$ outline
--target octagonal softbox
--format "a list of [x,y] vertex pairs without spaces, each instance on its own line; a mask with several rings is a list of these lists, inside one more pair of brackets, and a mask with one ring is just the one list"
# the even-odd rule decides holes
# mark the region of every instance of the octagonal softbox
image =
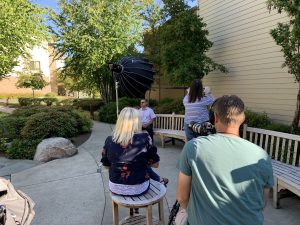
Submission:
[[120,60],[118,64],[114,64],[113,71],[117,81],[119,82],[119,89],[121,96],[133,97],[138,98],[145,98],[145,92],[150,89],[152,83],[154,79],[154,75],[153,66],[146,58],[125,57]]

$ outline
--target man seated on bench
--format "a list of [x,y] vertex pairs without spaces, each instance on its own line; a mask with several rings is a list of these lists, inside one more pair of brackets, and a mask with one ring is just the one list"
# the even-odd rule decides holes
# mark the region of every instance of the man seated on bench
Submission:
[[151,167],[155,168],[159,166],[159,159],[156,146],[152,145],[152,141],[148,133],[142,131],[142,127],[140,113],[137,109],[126,107],[120,113],[112,136],[107,137],[103,148],[101,161],[105,167],[109,167],[109,187],[110,191],[117,195],[136,196],[141,195],[147,192],[150,186],[150,178],[166,185],[168,183],[168,179],[160,177],[153,171]]

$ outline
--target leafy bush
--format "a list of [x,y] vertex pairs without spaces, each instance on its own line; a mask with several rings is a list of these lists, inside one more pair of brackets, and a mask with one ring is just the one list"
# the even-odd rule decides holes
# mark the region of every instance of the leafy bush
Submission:
[[18,103],[19,101],[20,106],[27,106],[32,105],[32,98],[25,98],[21,97],[23,98],[18,98]]
[[0,137],[4,138],[8,138],[10,140],[20,137],[22,128],[24,127],[27,120],[27,118],[25,117],[17,117],[10,115],[5,117],[0,118]]
[[5,153],[7,149],[7,138],[4,138],[0,137],[0,152]]
[[264,129],[276,131],[280,132],[289,133],[290,133],[291,129],[291,126],[284,124],[276,123],[272,123],[270,124],[265,127],[264,128]]
[[[103,106],[102,106],[98,112],[98,120],[102,122],[113,123],[115,123],[117,118],[116,113],[116,102],[111,102],[107,104]],[[140,104],[140,99],[138,98],[133,98],[123,97],[119,99],[119,111],[120,111],[125,107],[134,107],[138,108]]]
[[100,107],[104,105],[103,101],[100,99],[93,99],[88,98],[84,99],[79,99],[75,101],[73,101],[73,106],[80,108],[87,111],[95,111],[99,109]]
[[6,151],[6,155],[10,158],[15,159],[33,159],[36,149],[37,145],[42,141],[40,140],[33,140],[19,139],[15,139],[11,144]]
[[29,118],[21,132],[21,136],[26,139],[36,140],[37,139],[42,139],[50,137],[70,137],[74,136],[78,132],[77,127],[77,122],[75,118],[71,116],[64,112],[58,112],[60,111],[54,112],[47,112],[49,113],[44,112],[38,113],[33,115]]
[[70,98],[66,98],[68,99],[64,99],[59,102],[61,104],[59,105],[68,106],[72,106],[74,101],[74,99]]
[[260,128],[264,128],[271,124],[271,121],[267,114],[265,112],[261,113],[250,111],[252,110],[246,109],[248,110],[245,110],[246,119],[245,122],[248,126],[253,127]]
[[174,112],[177,114],[184,114],[185,112],[184,105],[183,107],[182,99],[178,99],[170,102],[166,102],[165,104],[162,104],[158,106],[154,107],[154,112],[157,114],[170,114]]
[[87,133],[91,132],[92,124],[93,126],[91,118],[90,120],[90,115],[88,113],[80,111],[75,111],[75,113],[79,116],[77,117],[76,115],[76,119],[77,125],[78,133]]
[[98,112],[98,120],[102,122],[111,123],[115,123],[117,118],[116,117],[116,104],[115,102],[111,102],[106,105],[100,108],[100,110]]
[[56,98],[57,96],[57,94],[52,92],[48,92],[50,93],[46,93],[45,96],[47,98]]
[[160,100],[159,104],[162,105],[170,103],[174,101],[174,99],[170,98],[164,98]]
[[18,98],[18,99],[20,106],[26,106],[37,105],[41,105],[43,103],[47,105],[47,106],[51,106],[54,103],[58,101],[57,98]]

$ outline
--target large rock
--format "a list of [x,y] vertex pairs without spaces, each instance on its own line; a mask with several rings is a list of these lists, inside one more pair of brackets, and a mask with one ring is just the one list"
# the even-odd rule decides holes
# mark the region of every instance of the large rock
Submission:
[[72,156],[78,153],[78,149],[72,144],[70,140],[63,138],[59,137],[56,137],[52,138],[45,139],[40,143],[38,144],[34,159],[43,162],[47,162],[56,159],[68,157]]

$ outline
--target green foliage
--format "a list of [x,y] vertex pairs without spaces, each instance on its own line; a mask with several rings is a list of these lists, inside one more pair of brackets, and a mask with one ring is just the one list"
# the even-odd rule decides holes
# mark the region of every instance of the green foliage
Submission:
[[260,128],[264,128],[264,129],[271,124],[271,121],[267,114],[265,112],[261,113],[250,111],[252,110],[247,109],[245,112],[246,117],[245,122],[248,126],[253,127]]
[[168,20],[158,27],[151,28],[144,36],[145,55],[149,58],[154,59],[155,69],[158,70],[158,74],[166,77],[172,85],[189,85],[192,80],[201,78],[205,75],[214,70],[219,70],[222,72],[227,72],[226,68],[222,65],[216,63],[210,58],[206,54],[211,47],[213,43],[207,39],[208,32],[205,27],[206,25],[201,18],[197,16],[193,9],[190,9],[183,0],[170,1],[166,0],[163,10]]
[[25,125],[21,132],[21,136],[26,139],[36,140],[37,139],[42,139],[52,137],[72,137],[78,132],[77,128],[76,130],[77,124],[76,120],[72,117],[70,117],[67,113],[56,111],[58,112],[48,112],[50,113],[43,112],[32,115],[28,120]]
[[72,105],[76,107],[81,108],[83,110],[89,111],[93,111],[97,110],[102,106],[104,105],[103,101],[101,99],[97,99],[88,98],[84,99],[74,99]]
[[164,98],[160,100],[159,104],[162,105],[170,103],[175,100],[171,98]]
[[63,137],[72,137],[82,133],[91,132],[92,122],[88,113],[74,109],[74,107],[66,107],[55,106],[51,107],[47,106],[26,106],[28,107],[23,107],[16,110],[11,114],[0,118],[0,140],[14,141],[11,148],[7,149],[7,153],[10,157],[17,158],[27,158],[31,159],[34,153],[37,143],[44,138],[56,136]]
[[111,123],[115,123],[117,118],[116,113],[116,104],[115,102],[111,102],[105,105],[106,106],[101,107],[98,113],[98,120],[102,122]]
[[85,112],[78,111],[77,114],[80,116],[78,117],[77,118],[77,126],[79,130],[79,133],[87,133],[91,132],[92,124],[93,126],[92,121],[89,114]]
[[10,115],[8,113],[0,112],[0,118],[5,116]]
[[22,128],[24,127],[27,120],[27,118],[25,117],[17,117],[10,115],[8,115],[8,116],[0,118],[0,137],[10,139],[8,140],[12,140],[20,137]]
[[22,56],[25,59],[28,55],[27,49],[39,44],[47,38],[47,27],[44,22],[45,20],[43,16],[45,10],[41,8],[27,0],[1,0],[0,3],[0,62],[0,80],[5,77],[6,77],[9,72],[11,72],[14,66],[18,65],[18,57]]
[[142,35],[142,19],[141,10],[145,7],[143,1],[137,0],[121,0],[117,1],[105,0],[86,0],[76,1],[60,0],[59,5],[60,9],[58,15],[53,11],[51,15],[51,19],[55,26],[52,30],[56,40],[56,48],[59,55],[67,56],[65,59],[65,66],[62,72],[63,76],[70,77],[79,80],[78,85],[83,84],[86,90],[96,87],[100,92],[105,103],[112,93],[111,87],[114,85],[110,72],[107,67],[107,62],[121,55],[125,54],[129,47],[139,42]]
[[[280,13],[283,11],[288,15],[290,20],[284,23],[278,23],[277,28],[272,29],[270,32],[277,45],[281,46],[281,50],[284,55],[285,61],[281,67],[287,67],[289,73],[294,75],[295,79],[299,84],[300,80],[300,1],[298,0],[289,1],[285,0],[268,0],[267,2],[269,10],[275,9]],[[297,99],[297,106],[293,120],[291,132],[295,133],[297,128],[299,124],[300,116],[300,90],[299,88]]]
[[17,81],[16,86],[20,88],[31,88],[33,92],[33,98],[34,96],[34,90],[40,90],[44,88],[48,83],[44,80],[42,73],[39,73],[29,74],[25,72],[21,74],[20,74]]
[[37,145],[42,141],[40,140],[33,140],[19,139],[15,139],[11,144],[6,151],[6,155],[10,158],[15,159],[33,159],[36,149]]
[[275,131],[287,133],[290,133],[291,130],[291,126],[284,124],[276,123],[272,123],[263,128],[264,129]]
[[52,92],[48,92],[50,93],[46,93],[44,96],[44,97],[49,98],[56,98],[57,96],[57,94]]
[[170,114],[174,112],[174,113],[179,114],[184,114],[185,112],[185,110],[183,104],[182,99],[179,99],[171,101],[166,101],[166,102],[162,104],[162,101],[161,104],[158,106],[154,107],[154,112],[158,114]]
[[47,105],[47,106],[51,106],[52,105],[58,101],[57,98],[18,98],[18,99],[20,106],[24,106],[41,105],[43,103]]
[[0,137],[0,152],[5,153],[6,153],[7,147],[7,138]]
[[[98,120],[102,122],[113,123],[115,123],[117,118],[116,113],[116,104],[115,102],[111,102],[103,106],[102,106],[98,112]],[[138,98],[133,98],[123,97],[119,99],[119,111],[120,111],[125,107],[132,107],[139,108],[140,104],[140,99]],[[156,101],[154,100],[150,100],[149,102],[149,106],[153,107],[156,105]]]

